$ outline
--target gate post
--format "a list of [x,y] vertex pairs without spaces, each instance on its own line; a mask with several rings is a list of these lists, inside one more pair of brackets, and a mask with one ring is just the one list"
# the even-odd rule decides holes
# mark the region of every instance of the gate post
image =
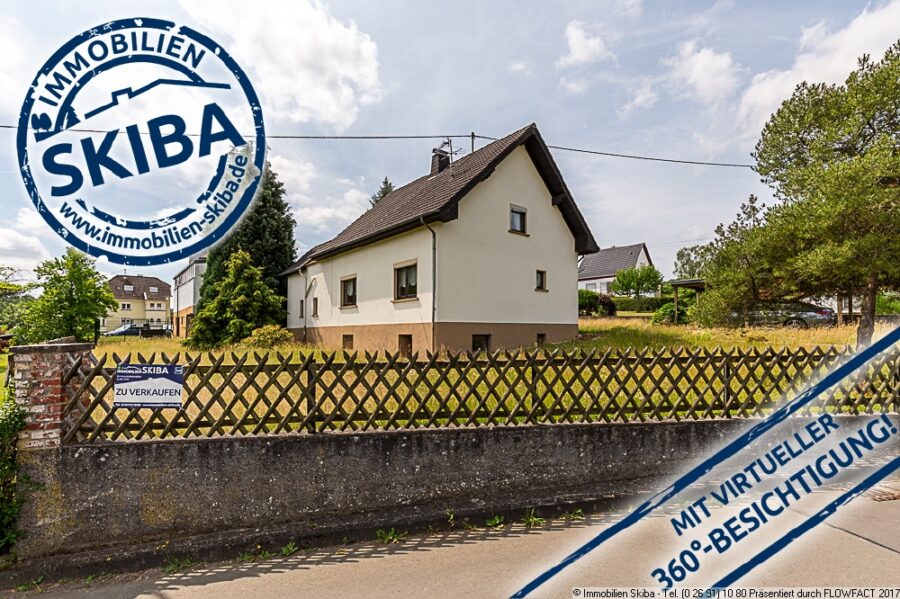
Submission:
[[74,366],[74,360],[87,360],[86,356],[93,346],[89,343],[46,343],[35,345],[13,346],[11,350],[10,368],[15,389],[15,401],[25,414],[25,426],[18,436],[17,448],[21,450],[59,447],[67,433],[64,410],[69,398],[67,388],[80,383],[80,377],[75,376],[66,381],[65,376]]

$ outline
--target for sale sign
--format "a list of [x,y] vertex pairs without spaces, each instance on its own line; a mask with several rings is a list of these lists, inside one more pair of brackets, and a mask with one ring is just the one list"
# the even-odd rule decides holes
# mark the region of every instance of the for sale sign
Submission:
[[130,364],[119,366],[116,371],[114,401],[114,407],[136,408],[180,408],[182,404],[183,376],[183,366],[173,365]]

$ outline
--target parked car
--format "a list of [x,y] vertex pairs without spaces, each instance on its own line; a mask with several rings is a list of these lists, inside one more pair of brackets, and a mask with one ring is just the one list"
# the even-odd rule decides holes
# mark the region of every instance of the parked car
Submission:
[[123,325],[115,329],[101,334],[104,336],[129,336],[152,337],[168,337],[172,336],[172,332],[170,328],[151,328],[145,325],[144,326],[133,324],[129,325]]
[[[767,302],[757,304],[749,313],[749,324],[760,326],[783,326],[797,328],[805,328],[819,326],[830,326],[835,324],[836,320],[835,312],[830,308],[818,306],[807,302],[797,301],[783,301],[779,302]],[[736,313],[732,315],[740,321],[741,314]]]

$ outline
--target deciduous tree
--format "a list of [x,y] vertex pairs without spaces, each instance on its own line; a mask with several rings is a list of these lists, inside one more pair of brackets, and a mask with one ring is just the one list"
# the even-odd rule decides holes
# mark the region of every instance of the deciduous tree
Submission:
[[648,264],[638,267],[633,267],[624,269],[618,272],[615,278],[610,285],[610,289],[614,292],[621,295],[630,295],[637,298],[644,294],[655,292],[663,282],[663,275],[653,266]]
[[118,306],[105,277],[94,268],[94,260],[71,247],[64,256],[43,262],[36,267],[35,272],[38,280],[36,287],[42,288],[42,294],[27,306],[22,325],[15,331],[18,341],[34,343],[62,337],[73,336],[79,341],[94,341],[97,322]]

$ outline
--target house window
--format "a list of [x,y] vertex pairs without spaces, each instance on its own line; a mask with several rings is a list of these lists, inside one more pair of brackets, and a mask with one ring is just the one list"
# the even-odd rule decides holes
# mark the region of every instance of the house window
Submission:
[[411,357],[413,349],[413,344],[412,335],[407,334],[403,335],[398,335],[398,349],[401,355],[408,358]]
[[129,303],[122,303],[121,305],[121,309],[124,311],[130,311],[131,309],[131,304]]
[[544,345],[546,342],[546,333],[537,333],[536,340],[537,345],[540,346]]
[[491,334],[476,334],[472,336],[472,351],[475,352],[483,351],[488,352],[490,351]]
[[417,297],[417,265],[413,264],[408,266],[397,268],[395,270],[395,299],[407,299]]
[[305,300],[301,299],[299,300],[299,304],[298,317],[300,318],[304,318],[304,301]]
[[597,286],[597,284],[595,283],[587,283],[586,285],[586,289],[591,290],[596,290]]
[[149,287],[149,292],[154,293],[158,293],[158,287],[152,286]]
[[341,280],[341,307],[352,307],[357,305],[357,292],[356,277]]
[[314,296],[313,300],[312,309],[312,316],[314,317],[318,317],[318,298]]
[[342,348],[345,350],[353,350],[353,334],[343,334],[342,337]]
[[124,291],[129,292],[135,291],[134,290],[134,286],[132,285],[126,285],[128,284],[124,285]]
[[540,270],[536,270],[536,285],[535,289],[539,291],[547,291],[547,276],[546,271]]
[[527,212],[525,208],[512,205],[510,207],[510,232],[513,232],[525,234],[527,232],[526,227],[526,218]]

